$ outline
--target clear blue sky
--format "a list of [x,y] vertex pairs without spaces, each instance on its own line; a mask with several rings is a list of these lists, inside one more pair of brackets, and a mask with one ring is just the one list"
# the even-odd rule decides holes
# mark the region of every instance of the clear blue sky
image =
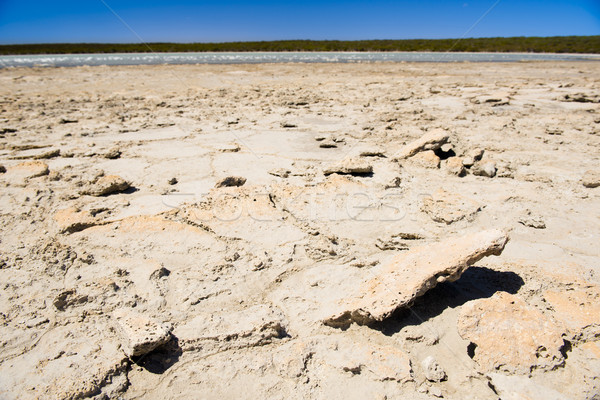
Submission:
[[198,42],[304,39],[322,40],[327,39],[348,40],[371,39],[440,38],[514,36],[600,35],[600,0],[499,0],[471,0],[449,1],[433,0],[411,1],[375,0],[367,1],[308,0],[284,1],[262,0],[250,1],[238,0],[172,1],[144,0],[121,1],[113,0],[48,0],[44,1],[0,0],[0,43],[87,42],[155,42],[159,41]]

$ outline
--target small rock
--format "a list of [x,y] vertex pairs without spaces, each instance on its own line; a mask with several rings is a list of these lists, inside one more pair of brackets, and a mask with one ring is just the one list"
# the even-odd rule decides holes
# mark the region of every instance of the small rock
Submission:
[[477,162],[470,171],[474,174],[472,175],[483,176],[493,178],[496,174],[497,169],[496,167],[496,163],[492,161],[482,162]]
[[321,135],[319,135],[314,137],[315,141],[322,141],[327,139],[327,136]]
[[449,134],[441,129],[435,129],[426,133],[420,138],[404,146],[393,158],[398,160],[405,159],[413,156],[421,151],[439,149],[443,145],[449,141]]
[[450,143],[446,143],[440,147],[441,152],[444,153],[448,153],[452,151],[453,151],[453,145]]
[[288,178],[288,177],[291,173],[291,171],[283,168],[279,168],[279,169],[270,170],[268,173],[271,175],[276,176],[283,178]]
[[471,101],[476,104],[481,104],[485,103],[490,104],[493,106],[508,105],[510,100],[510,94],[507,92],[497,92],[497,93],[490,95],[479,96]]
[[118,159],[121,155],[122,154],[119,148],[115,147],[107,151],[103,156],[108,159]]
[[434,357],[430,356],[423,360],[422,365],[427,381],[428,380],[432,382],[441,382],[447,378],[447,374],[443,369],[437,362]]
[[337,148],[337,143],[332,140],[325,140],[321,142],[320,141],[319,146],[321,148]]
[[0,173],[5,173],[7,171],[5,167],[6,166],[0,165]]
[[84,304],[88,302],[88,295],[78,295],[76,291],[72,289],[61,292],[53,301],[53,304],[56,309],[60,311],[64,311],[70,307],[79,305]]
[[439,168],[440,164],[440,158],[436,155],[434,151],[430,150],[426,150],[428,151],[423,151],[410,158],[411,162],[420,166],[424,168],[435,169]]
[[79,121],[75,119],[73,119],[61,118],[59,122],[61,124],[77,123]]
[[152,272],[150,276],[150,279],[155,280],[157,280],[161,278],[166,277],[170,275],[171,271],[166,268],[162,267]]
[[122,341],[122,347],[125,353],[129,357],[141,356],[150,352],[156,348],[166,343],[171,339],[170,328],[161,324],[156,321],[145,316],[128,310],[118,310],[112,315],[115,319],[115,324]]
[[380,149],[376,148],[368,148],[360,151],[359,156],[362,157],[379,157],[384,158],[386,157],[384,151]]
[[480,161],[482,158],[484,154],[484,150],[482,149],[476,148],[467,152],[466,156],[469,157],[470,157],[475,161]]
[[402,182],[402,178],[400,177],[394,177],[386,186],[385,184],[385,189],[389,189],[398,188],[400,187]]
[[474,157],[466,156],[462,158],[463,167],[464,165],[467,169],[468,168],[472,167],[475,163]]
[[282,122],[281,125],[282,128],[296,128],[297,126],[298,125],[288,122]]
[[94,183],[81,191],[81,194],[95,196],[104,196],[125,191],[131,187],[129,182],[120,177],[116,175],[108,175],[101,177]]
[[225,152],[223,153],[230,152],[238,152],[241,150],[240,146],[236,143],[233,143],[229,144],[223,144],[218,146],[217,149],[220,152]]
[[174,185],[178,183],[178,182],[177,178],[174,177],[170,179],[169,178],[168,183],[170,185]]
[[58,149],[53,149],[40,154],[33,157],[35,159],[49,159],[60,156],[60,150]]
[[51,181],[59,181],[62,177],[62,176],[59,172],[55,171],[53,171],[49,173],[48,178]]
[[583,186],[587,188],[595,188],[600,186],[600,172],[591,170],[587,170],[589,171],[586,171],[582,179]]
[[372,173],[373,169],[371,165],[367,161],[360,159],[349,158],[342,161],[325,169],[324,172],[325,175],[329,175],[334,173],[343,174],[363,175]]
[[525,226],[534,228],[535,229],[545,229],[546,227],[545,223],[541,216],[537,215],[533,215],[531,211],[529,210],[528,210],[525,215],[520,218],[518,222]]
[[445,166],[446,171],[450,174],[455,175],[461,177],[465,175],[466,174],[466,170],[463,161],[464,160],[459,157],[451,157],[446,161]]
[[246,182],[246,178],[237,176],[230,176],[225,178],[224,178],[217,182],[215,186],[216,188],[229,187],[236,187],[243,186]]

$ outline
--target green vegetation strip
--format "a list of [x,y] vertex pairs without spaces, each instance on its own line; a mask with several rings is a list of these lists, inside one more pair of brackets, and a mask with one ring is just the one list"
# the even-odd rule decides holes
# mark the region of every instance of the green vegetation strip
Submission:
[[422,39],[400,40],[323,41],[300,40],[278,41],[214,43],[165,43],[113,44],[91,43],[35,44],[0,45],[0,55],[47,54],[111,53],[178,52],[256,52],[301,51],[319,52],[336,51],[357,51],[361,52],[374,51],[447,52],[519,52],[550,53],[600,53],[600,36],[561,36],[559,37],[523,37],[450,39],[428,40]]

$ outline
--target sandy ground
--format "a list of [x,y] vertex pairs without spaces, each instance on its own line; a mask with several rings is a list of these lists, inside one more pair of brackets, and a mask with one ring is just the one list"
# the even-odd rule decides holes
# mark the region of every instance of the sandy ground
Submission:
[[[516,63],[170,66],[0,70],[0,187],[0,399],[114,398],[133,399],[227,398],[410,399],[600,399],[600,78],[598,63]],[[496,235],[500,248],[490,257],[483,236]]]

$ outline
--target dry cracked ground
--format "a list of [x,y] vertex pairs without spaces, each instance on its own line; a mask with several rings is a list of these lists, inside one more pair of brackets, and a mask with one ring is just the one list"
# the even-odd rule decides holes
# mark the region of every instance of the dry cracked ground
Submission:
[[532,63],[382,64],[178,66],[9,69],[0,70],[0,224],[0,399],[195,399],[199,398],[346,399],[600,399],[600,77],[597,62]]

